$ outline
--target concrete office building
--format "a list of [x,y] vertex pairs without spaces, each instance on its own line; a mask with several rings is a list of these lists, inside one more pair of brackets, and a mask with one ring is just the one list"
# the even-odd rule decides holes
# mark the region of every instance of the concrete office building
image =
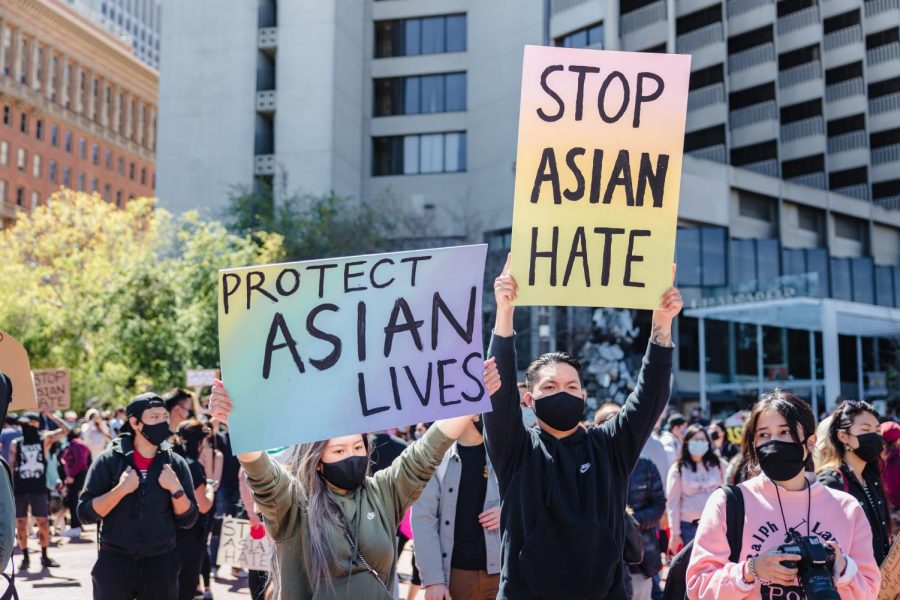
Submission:
[[160,47],[160,25],[162,0],[64,0],[87,18],[119,37],[125,39],[132,47],[136,56],[141,60],[155,69],[159,69]]
[[[677,253],[680,283],[691,310],[680,320],[676,396],[685,403],[701,402],[718,414],[738,407],[761,390],[780,383],[825,406],[842,394],[876,400],[886,397],[885,371],[896,358],[893,339],[900,331],[900,101],[900,0],[811,0],[529,0],[482,2],[468,0],[367,0],[339,3],[259,2],[225,6],[220,0],[167,4],[163,29],[158,192],[162,203],[177,210],[199,207],[214,213],[223,209],[229,186],[286,180],[286,189],[320,193],[331,190],[375,203],[388,193],[434,219],[425,237],[437,241],[487,240],[491,245],[488,274],[498,270],[509,244],[522,51],[525,43],[693,54]],[[579,351],[590,334],[590,311],[564,309],[523,310],[517,328],[533,353],[550,345]],[[602,400],[610,384],[608,375],[591,384],[591,395]],[[648,314],[636,314],[635,323],[646,335]]]
[[62,187],[99,194],[107,201],[122,206],[130,197],[153,196],[156,100],[158,80],[156,71],[135,58],[129,45],[60,0],[9,0],[0,5],[0,223],[0,227],[10,225],[24,211],[33,209]]

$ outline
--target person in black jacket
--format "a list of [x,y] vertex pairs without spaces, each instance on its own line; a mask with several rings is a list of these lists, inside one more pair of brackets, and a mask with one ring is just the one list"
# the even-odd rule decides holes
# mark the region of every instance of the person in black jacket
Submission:
[[[881,461],[884,442],[880,429],[878,412],[872,405],[863,401],[845,400],[834,409],[828,432],[828,442],[825,446],[830,451],[821,451],[817,472],[819,481],[829,487],[846,492],[854,496],[863,508],[872,530],[873,551],[876,562],[881,565],[890,550],[890,541],[892,526],[889,507],[881,479]],[[821,460],[822,456],[833,454],[833,458]]]
[[184,459],[161,445],[169,436],[168,413],[162,400],[154,392],[137,396],[126,408],[128,420],[121,433],[90,467],[77,509],[81,522],[90,524],[101,521],[98,558],[92,572],[94,600],[169,599],[177,597],[179,565],[176,553],[176,528],[188,529],[196,523],[198,512],[191,475]]
[[487,447],[498,477],[502,502],[501,523],[501,588],[497,599],[563,598],[571,600],[625,597],[623,568],[624,518],[628,480],[641,451],[669,398],[673,345],[671,339],[672,322],[683,306],[679,291],[673,287],[665,293],[653,315],[652,332],[637,384],[619,414],[599,427],[586,430],[580,427],[585,405],[580,363],[568,354],[557,352],[541,355],[526,369],[524,402],[535,410],[539,428],[524,428],[517,386],[512,304],[518,289],[507,264],[494,284],[497,312],[484,381],[500,378],[500,388],[491,397],[493,411],[484,415]]

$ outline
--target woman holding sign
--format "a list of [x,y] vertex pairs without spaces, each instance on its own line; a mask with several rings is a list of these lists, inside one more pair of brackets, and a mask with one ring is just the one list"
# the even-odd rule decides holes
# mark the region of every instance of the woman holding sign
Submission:
[[[410,445],[388,468],[369,477],[370,449],[363,434],[350,435],[296,446],[291,461],[291,473],[263,452],[238,454],[257,505],[264,517],[267,530],[275,542],[274,578],[276,583],[276,598],[348,598],[391,599],[397,560],[395,534],[400,518],[421,493],[449,448],[474,417],[464,416],[436,422],[423,437]],[[225,424],[234,406],[220,380],[212,389],[209,408],[213,418]]]

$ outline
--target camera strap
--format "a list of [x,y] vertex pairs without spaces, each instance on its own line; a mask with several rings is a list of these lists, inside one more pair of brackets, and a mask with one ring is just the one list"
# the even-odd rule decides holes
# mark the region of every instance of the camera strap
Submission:
[[[791,541],[790,534],[791,528],[788,527],[785,516],[778,486],[775,482],[770,479],[775,488],[780,510],[785,528],[785,542]],[[811,505],[811,487],[808,479],[804,478],[806,485],[806,489],[808,493],[808,505],[806,522],[807,526],[807,536],[811,536],[810,529]]]

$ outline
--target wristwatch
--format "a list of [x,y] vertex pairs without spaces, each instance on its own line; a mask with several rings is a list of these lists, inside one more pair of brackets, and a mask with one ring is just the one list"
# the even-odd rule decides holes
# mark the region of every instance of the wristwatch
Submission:
[[171,494],[172,499],[176,500],[184,496],[185,492],[183,488],[179,488],[178,490]]

